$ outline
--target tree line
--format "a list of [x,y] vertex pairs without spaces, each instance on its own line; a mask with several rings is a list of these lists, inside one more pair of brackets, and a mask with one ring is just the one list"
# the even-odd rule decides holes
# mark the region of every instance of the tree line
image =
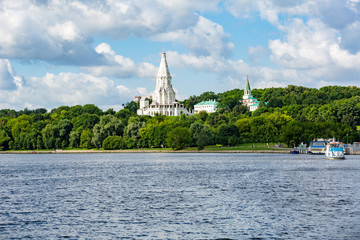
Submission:
[[153,148],[168,147],[175,149],[181,149],[190,146],[195,146],[201,149],[208,145],[220,144],[230,146],[246,143],[284,143],[290,146],[297,145],[301,142],[308,143],[315,138],[329,138],[333,137],[345,141],[360,141],[360,135],[356,127],[360,125],[360,89],[356,87],[343,87],[333,86],[316,89],[294,86],[283,88],[253,89],[252,94],[265,104],[261,104],[258,110],[251,112],[240,102],[243,94],[242,90],[237,89],[217,94],[209,91],[198,96],[193,96],[183,101],[186,106],[191,107],[198,102],[204,100],[214,99],[220,102],[218,111],[210,114],[202,112],[193,116],[136,116],[137,105],[135,102],[125,103],[123,109],[117,112],[112,109],[104,111],[92,104],[71,106],[62,106],[49,112],[44,108],[32,110],[25,109],[21,111],[5,109],[0,110],[0,150],[22,150],[75,148],[90,149],[94,148],[113,149]]

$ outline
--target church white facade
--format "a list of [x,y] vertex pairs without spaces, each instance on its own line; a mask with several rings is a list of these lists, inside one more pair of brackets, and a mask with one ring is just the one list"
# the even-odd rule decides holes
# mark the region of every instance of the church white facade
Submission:
[[[138,100],[139,98],[140,106],[136,113],[139,115],[148,115],[153,116],[158,115],[175,116],[179,116],[183,114],[189,115],[193,115],[193,111],[187,108],[175,100],[175,92],[172,87],[171,82],[172,78],[169,71],[165,52],[163,52],[161,60],[160,65],[156,79],[156,86],[154,91],[151,96],[147,96],[137,97]],[[150,103],[151,99],[153,101]]]
[[203,101],[194,105],[194,112],[195,114],[200,112],[202,111],[206,111],[207,113],[211,113],[216,112],[219,102],[218,102],[214,100],[211,100],[207,101]]

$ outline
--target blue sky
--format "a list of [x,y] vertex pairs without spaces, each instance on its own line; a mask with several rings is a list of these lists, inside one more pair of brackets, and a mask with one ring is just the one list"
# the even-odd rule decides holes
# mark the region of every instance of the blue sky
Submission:
[[163,49],[167,52],[167,58],[178,100],[207,91],[221,92],[237,88],[244,88],[247,74],[253,88],[284,87],[291,84],[317,88],[328,85],[360,86],[360,0],[200,0],[196,1],[186,0],[104,0],[100,1],[70,0],[1,0],[0,8],[0,108],[22,109],[26,108],[33,109],[43,107],[50,109],[64,105],[95,104],[105,110],[109,108],[120,109],[122,104],[132,100],[135,95],[149,95],[155,87],[155,78]]

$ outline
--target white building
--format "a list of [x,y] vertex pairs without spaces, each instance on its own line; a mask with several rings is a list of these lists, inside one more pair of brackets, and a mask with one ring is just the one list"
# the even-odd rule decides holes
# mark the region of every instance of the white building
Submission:
[[[175,116],[179,116],[183,114],[189,115],[193,115],[193,111],[187,108],[175,100],[175,92],[172,87],[171,82],[172,78],[169,71],[168,66],[166,59],[166,53],[163,51],[161,60],[160,65],[156,79],[156,86],[154,91],[151,96],[145,97],[140,97],[140,107],[137,111],[137,115],[148,115],[153,116],[158,115]],[[150,99],[153,100],[150,105]]]
[[208,101],[203,101],[194,105],[194,113],[199,113],[201,111],[206,111],[207,113],[211,113],[216,112],[217,108],[217,105],[220,103],[214,100],[210,100]]
[[245,88],[242,103],[248,107],[250,111],[256,111],[254,110],[258,109],[260,101],[259,101],[251,95],[251,90],[249,82],[248,77],[247,78],[246,84]]

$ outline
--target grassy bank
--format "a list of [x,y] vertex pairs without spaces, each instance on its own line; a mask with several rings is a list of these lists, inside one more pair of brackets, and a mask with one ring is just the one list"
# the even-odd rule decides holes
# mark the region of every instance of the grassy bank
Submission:
[[0,152],[1,153],[6,153],[31,154],[38,153],[36,154],[49,153],[111,153],[141,153],[146,152],[150,153],[159,152],[204,152],[220,152],[243,153],[288,153],[290,148],[280,148],[273,144],[268,145],[263,143],[249,143],[247,144],[243,144],[236,146],[225,146],[217,145],[207,146],[202,150],[198,150],[197,147],[191,147],[180,150],[175,151],[170,148],[141,148],[137,149],[115,150],[94,149],[72,148],[60,149],[28,150],[14,150],[4,151]]
[[220,146],[218,145],[208,146],[203,150],[216,151],[214,150],[223,151],[238,151],[242,150],[247,151],[263,151],[267,150],[276,151],[289,151],[289,148],[279,147],[275,144],[271,143],[272,144],[260,143],[249,143],[247,144],[243,144],[236,146]]

